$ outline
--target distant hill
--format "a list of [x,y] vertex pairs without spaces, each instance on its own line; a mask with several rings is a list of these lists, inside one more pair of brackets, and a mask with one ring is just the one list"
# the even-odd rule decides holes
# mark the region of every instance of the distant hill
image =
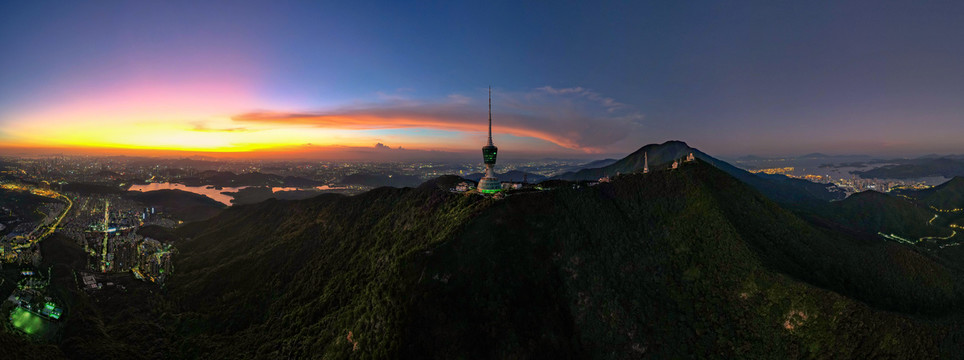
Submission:
[[225,208],[225,205],[206,196],[179,190],[157,190],[145,192],[131,191],[125,193],[125,196],[133,200],[152,206],[157,206],[162,207],[164,212],[169,214],[178,219],[186,222],[202,220],[210,218],[218,214],[221,210]]
[[964,176],[964,159],[957,159],[942,157],[940,158],[927,158],[908,160],[903,160],[901,164],[888,165],[864,171],[853,172],[862,178],[910,179],[937,176],[947,177]]
[[304,178],[289,176],[284,177],[274,174],[268,174],[257,172],[237,174],[232,172],[208,170],[204,171],[193,177],[182,178],[179,182],[191,186],[211,185],[225,187],[261,186],[278,187],[312,187],[319,186],[324,184],[320,182]]
[[697,158],[714,166],[757,189],[775,201],[786,203],[794,203],[814,201],[829,201],[843,198],[843,192],[838,191],[831,185],[819,184],[800,179],[794,179],[781,175],[753,174],[710,156],[680,141],[669,141],[662,144],[651,144],[646,146],[610,165],[599,168],[587,169],[555,176],[554,179],[571,180],[594,180],[607,176],[613,176],[619,173],[626,174],[643,170],[644,154],[648,155],[650,170],[667,169],[673,161],[684,157],[691,153]]
[[873,235],[882,232],[886,234],[894,234],[915,241],[920,238],[931,236],[948,236],[952,231],[929,224],[934,215],[933,211],[901,198],[873,191],[865,191],[852,195],[844,200],[830,203],[824,208],[823,215],[841,224],[855,228]]
[[736,158],[736,160],[741,161],[759,161],[769,159],[767,158],[766,158],[754,155],[747,155]]
[[456,175],[444,175],[429,181],[422,185],[429,186],[434,185],[439,189],[444,191],[448,191],[456,186],[462,182],[476,183],[475,181],[469,180]]
[[418,176],[394,174],[388,175],[364,173],[358,173],[346,176],[338,182],[342,185],[360,185],[374,187],[390,186],[393,187],[413,187],[417,186],[422,182]]
[[964,177],[960,176],[955,176],[954,178],[940,185],[928,189],[918,190],[899,190],[898,192],[902,194],[916,199],[929,206],[933,206],[939,209],[944,209],[948,210],[957,208],[964,209]]
[[578,166],[581,168],[593,168],[606,166],[614,163],[618,161],[618,159],[603,159],[601,160],[597,160]]
[[326,191],[311,189],[304,190],[274,191],[269,187],[248,187],[239,190],[238,192],[225,192],[225,194],[234,197],[231,201],[233,205],[248,204],[257,203],[268,199],[289,200],[296,200],[307,199],[325,193]]
[[[500,174],[496,172],[496,177],[503,182],[513,181],[514,182],[521,182],[524,176],[528,183],[538,183],[548,178],[542,175],[531,173],[513,170]],[[464,176],[463,178],[477,182],[483,177],[483,173],[475,173]]]
[[939,158],[960,159],[964,159],[964,155],[953,155],[955,154],[947,155],[932,154],[928,154],[919,157],[916,159],[935,159]]
[[689,153],[695,150],[684,143],[680,141],[669,141],[662,144],[653,144],[645,146],[625,157],[609,165],[598,168],[583,169],[578,171],[563,174],[553,177],[557,179],[574,181],[585,180],[595,180],[602,177],[609,176],[613,176],[619,173],[626,174],[642,170],[644,163],[644,154],[648,154],[649,165],[651,170],[659,169],[668,167],[672,161],[684,157]]
[[871,158],[867,155],[829,155],[817,152],[818,153],[812,153],[796,157],[799,159],[823,159],[844,158],[850,159],[859,158]]
[[435,180],[413,189],[381,188],[355,196],[325,195],[302,201],[277,201],[232,207],[210,220],[185,225],[178,231],[184,238],[169,287],[174,306],[176,357],[231,358],[239,354],[268,358],[335,357],[503,358],[560,357],[701,357],[792,358],[953,357],[962,350],[960,309],[964,288],[960,272],[907,246],[815,228],[736,179],[700,160],[676,170],[624,175],[599,186],[520,194],[501,201],[444,191]]

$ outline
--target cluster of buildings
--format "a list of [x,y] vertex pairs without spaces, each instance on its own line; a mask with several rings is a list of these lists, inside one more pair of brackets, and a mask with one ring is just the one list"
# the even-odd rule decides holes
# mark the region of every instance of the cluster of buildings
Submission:
[[56,333],[66,310],[48,294],[50,267],[43,269],[40,242],[56,231],[74,241],[87,253],[87,272],[78,278],[78,286],[87,290],[100,289],[105,285],[97,281],[92,273],[107,273],[130,272],[139,279],[161,284],[172,272],[172,258],[176,252],[172,245],[136,234],[139,228],[148,224],[171,227],[177,222],[162,215],[160,209],[152,208],[115,194],[84,194],[70,193],[60,194],[48,189],[38,193],[26,185],[17,185],[25,192],[58,199],[64,202],[51,201],[12,208],[0,209],[7,220],[24,218],[29,214],[38,212],[43,215],[39,220],[23,221],[11,226],[0,239],[0,267],[21,266],[17,287],[7,296],[0,313],[9,314],[9,325],[26,334],[47,337]]
[[762,173],[770,175],[778,174],[783,175],[787,175],[791,174],[795,171],[795,167],[778,167],[776,168],[754,169],[747,170],[752,173]]
[[812,182],[824,184],[832,184],[843,190],[848,196],[855,193],[870,190],[881,192],[888,192],[900,189],[915,189],[917,190],[929,188],[930,186],[917,179],[906,180],[894,179],[862,178],[854,175],[848,176],[840,176],[836,177],[828,174],[800,174],[797,168],[792,166],[754,169],[746,170],[752,173],[758,174],[783,175],[792,178],[807,180]]

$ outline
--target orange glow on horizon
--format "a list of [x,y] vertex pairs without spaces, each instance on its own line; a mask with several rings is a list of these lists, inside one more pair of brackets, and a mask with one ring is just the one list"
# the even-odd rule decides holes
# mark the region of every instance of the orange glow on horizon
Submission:
[[[0,149],[59,149],[69,152],[124,154],[129,153],[147,154],[151,153],[178,154],[199,153],[229,157],[259,156],[278,157],[293,157],[311,153],[343,152],[347,149],[373,149],[376,143],[386,144],[393,149],[462,153],[477,150],[487,129],[485,118],[476,119],[472,109],[456,108],[448,113],[418,112],[407,108],[363,110],[344,114],[318,115],[289,115],[272,112],[250,112],[250,104],[261,103],[249,84],[229,79],[223,81],[175,82],[156,84],[137,83],[112,86],[95,94],[78,96],[71,101],[55,104],[27,114],[10,114],[0,139]],[[512,141],[517,152],[560,152],[597,153],[599,149],[582,146],[556,130],[524,124],[507,118],[495,125],[495,133],[513,135],[503,141]],[[434,104],[444,109],[458,104]]]

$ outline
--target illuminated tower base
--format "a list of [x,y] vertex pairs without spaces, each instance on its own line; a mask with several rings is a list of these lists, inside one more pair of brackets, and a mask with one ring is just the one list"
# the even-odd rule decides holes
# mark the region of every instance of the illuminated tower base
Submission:
[[485,193],[495,193],[501,191],[502,189],[500,181],[495,177],[494,168],[494,164],[486,164],[486,170],[485,174],[478,184],[478,191]]

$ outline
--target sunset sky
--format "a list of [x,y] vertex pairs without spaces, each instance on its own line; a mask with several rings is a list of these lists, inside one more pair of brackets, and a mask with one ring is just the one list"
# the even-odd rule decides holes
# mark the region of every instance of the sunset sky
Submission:
[[598,158],[623,155],[645,144],[677,139],[715,155],[789,155],[813,152],[908,156],[930,153],[964,153],[964,2],[813,2],[718,2],[632,1],[621,4],[538,2],[348,2],[321,4],[315,2],[245,1],[7,1],[0,3],[0,154],[28,150],[154,154],[176,153],[258,157],[335,158],[354,152],[359,159],[434,158],[477,153],[485,142],[487,87],[492,85],[495,141],[504,156]]

